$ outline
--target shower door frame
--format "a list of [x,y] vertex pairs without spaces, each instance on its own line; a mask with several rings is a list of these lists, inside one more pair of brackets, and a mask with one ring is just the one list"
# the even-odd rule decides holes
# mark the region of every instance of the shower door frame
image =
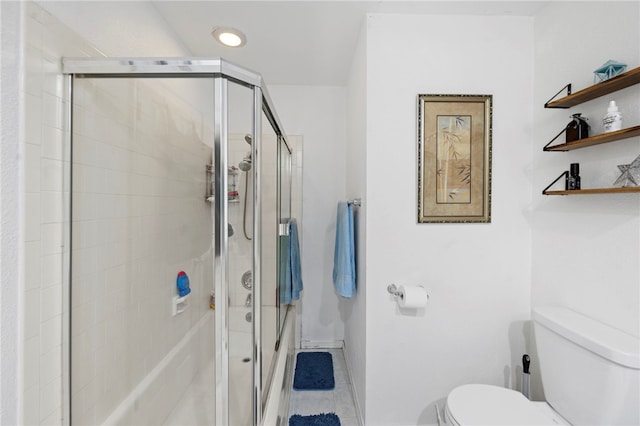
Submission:
[[[66,145],[71,148],[73,140],[73,83],[75,78],[211,78],[214,84],[214,142],[215,198],[214,243],[214,290],[218,303],[215,310],[215,329],[216,425],[229,425],[229,336],[228,287],[229,263],[227,175],[228,161],[227,155],[228,147],[228,81],[253,89],[252,151],[254,188],[253,195],[253,246],[252,361],[253,383],[252,396],[253,426],[259,426],[262,421],[262,370],[261,332],[262,306],[261,251],[260,154],[263,113],[277,134],[284,142],[290,154],[291,149],[261,75],[220,58],[63,58],[63,72],[67,89],[66,115],[68,128]],[[71,425],[71,341],[69,332],[64,360],[67,374],[64,407],[65,417]],[[71,306],[71,256],[69,256],[68,292],[69,306]],[[71,313],[69,309],[64,327],[70,331]],[[71,188],[69,204],[73,203]],[[69,214],[69,228],[73,221]],[[279,336],[280,320],[277,324]]]

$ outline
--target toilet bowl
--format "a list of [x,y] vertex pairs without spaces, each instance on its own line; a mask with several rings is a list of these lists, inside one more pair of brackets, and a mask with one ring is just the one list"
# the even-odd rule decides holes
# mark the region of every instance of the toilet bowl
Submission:
[[640,339],[586,316],[563,307],[540,307],[534,309],[532,314],[538,356],[540,360],[540,376],[547,402],[531,402],[519,392],[497,386],[482,384],[462,385],[452,390],[447,397],[445,416],[448,425],[522,426],[527,425],[582,425],[605,426],[640,425],[640,413],[638,402],[640,398]]
[[445,418],[448,425],[460,426],[465,425],[519,426],[532,425],[542,426],[551,425],[570,425],[560,416],[545,402],[531,402],[519,392],[497,386],[481,384],[467,384],[456,388],[449,393],[445,409]]

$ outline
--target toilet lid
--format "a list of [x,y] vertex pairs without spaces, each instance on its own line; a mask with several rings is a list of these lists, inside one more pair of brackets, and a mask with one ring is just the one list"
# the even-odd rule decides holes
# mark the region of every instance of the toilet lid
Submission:
[[525,397],[521,393],[508,389],[496,386],[477,384],[467,384],[454,389],[447,397],[447,409],[456,422],[461,425],[522,425],[558,425],[554,420],[546,415]]

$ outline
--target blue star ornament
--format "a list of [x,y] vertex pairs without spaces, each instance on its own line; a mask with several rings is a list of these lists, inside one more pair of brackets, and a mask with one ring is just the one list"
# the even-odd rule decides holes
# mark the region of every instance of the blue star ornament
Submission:
[[609,60],[600,67],[594,71],[594,83],[602,82],[623,73],[626,69],[627,65],[613,60]]
[[625,165],[619,165],[617,166],[622,173],[614,183],[614,187],[633,187],[640,186],[640,154],[632,163]]

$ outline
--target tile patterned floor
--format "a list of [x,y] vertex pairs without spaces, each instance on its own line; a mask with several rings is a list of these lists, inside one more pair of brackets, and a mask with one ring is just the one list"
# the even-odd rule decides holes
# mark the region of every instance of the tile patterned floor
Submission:
[[302,391],[292,390],[289,408],[289,415],[297,414],[304,415],[309,415],[334,412],[338,415],[342,426],[359,426],[349,377],[344,356],[342,349],[304,349],[299,352],[327,351],[332,354],[334,371],[335,389],[330,391]]

